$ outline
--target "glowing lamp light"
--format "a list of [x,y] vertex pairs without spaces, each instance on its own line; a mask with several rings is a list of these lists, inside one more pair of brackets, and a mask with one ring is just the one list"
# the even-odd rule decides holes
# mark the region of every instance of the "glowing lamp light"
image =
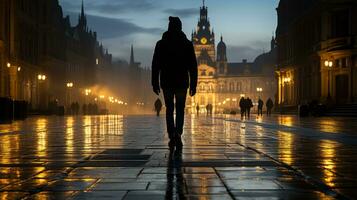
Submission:
[[324,63],[326,67],[332,68],[333,66],[333,62],[332,61],[326,60]]
[[21,67],[18,67],[17,70],[19,73],[21,71]]
[[46,80],[47,76],[46,78],[46,75],[40,74],[38,76],[38,80],[42,81]]
[[7,63],[7,67],[10,68],[11,66],[11,64],[9,63]]
[[70,88],[71,88],[75,85],[71,82],[69,82],[68,84],[67,82],[67,87]]

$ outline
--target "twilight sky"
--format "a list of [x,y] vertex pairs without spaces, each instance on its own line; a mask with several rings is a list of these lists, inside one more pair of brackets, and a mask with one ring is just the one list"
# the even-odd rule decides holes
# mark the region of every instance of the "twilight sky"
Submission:
[[[129,60],[130,44],[134,44],[135,57],[138,62],[142,62],[142,66],[147,67],[151,65],[152,54],[157,40],[161,38],[162,34],[167,28],[168,20],[168,16],[179,16],[183,23],[183,28],[189,39],[191,39],[191,32],[196,27],[199,16],[199,7],[202,6],[202,0],[95,0],[84,0],[85,8],[89,27],[98,32],[98,38],[115,58]],[[275,8],[277,7],[279,0],[206,0],[206,6],[208,6],[208,14],[213,28],[216,34],[216,44],[223,33],[224,40],[227,45],[229,62],[240,61],[245,58],[251,61],[257,56],[265,51],[269,51],[271,38],[276,26],[276,13]],[[77,25],[78,15],[80,11],[81,0],[59,0],[64,10],[64,15],[71,15],[72,26]]]

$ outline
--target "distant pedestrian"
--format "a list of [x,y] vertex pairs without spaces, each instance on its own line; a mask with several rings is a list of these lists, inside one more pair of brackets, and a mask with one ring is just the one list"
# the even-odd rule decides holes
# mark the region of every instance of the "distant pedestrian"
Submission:
[[271,112],[274,105],[274,104],[271,98],[269,98],[266,103],[267,111],[267,116],[271,116]]
[[258,103],[258,116],[261,115],[262,117],[263,113],[263,109],[264,103],[261,99],[262,98],[259,98]]
[[155,109],[157,116],[160,116],[160,114],[162,107],[162,103],[160,99],[161,98],[157,98],[157,99],[154,104]]
[[83,104],[82,109],[82,113],[83,115],[87,115],[87,105],[85,104]]
[[246,110],[248,119],[250,119],[250,113],[251,109],[253,106],[252,100],[248,97],[246,100],[246,104],[245,107],[246,105]]
[[79,111],[80,107],[78,102],[75,102],[75,115],[78,115],[79,113]]
[[212,115],[213,111],[213,105],[212,104],[208,104],[209,108],[209,114]]
[[67,113],[73,115],[75,114],[75,104],[73,101],[70,106],[69,112],[71,113]]
[[245,117],[246,110],[245,101],[244,97],[243,96],[240,100],[239,105],[241,113],[241,118],[242,120],[244,116]]
[[208,116],[209,114],[209,104],[207,104],[206,107],[206,112]]
[[196,108],[197,115],[199,115],[200,107],[201,106],[197,105]]

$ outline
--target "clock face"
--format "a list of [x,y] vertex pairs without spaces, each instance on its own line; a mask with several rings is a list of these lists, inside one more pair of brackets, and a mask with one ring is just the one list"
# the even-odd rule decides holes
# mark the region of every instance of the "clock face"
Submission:
[[207,42],[207,40],[204,36],[202,39],[201,37],[201,42],[202,44],[206,44]]

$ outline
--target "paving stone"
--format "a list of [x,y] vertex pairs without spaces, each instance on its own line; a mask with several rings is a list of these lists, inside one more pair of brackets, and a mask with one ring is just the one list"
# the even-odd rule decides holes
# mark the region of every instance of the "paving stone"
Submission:
[[[357,198],[357,177],[354,166],[357,161],[357,143],[354,135],[357,131],[356,120],[321,118],[298,119],[290,116],[279,116],[256,118],[243,122],[238,117],[217,115],[211,117],[188,115],[186,121],[183,137],[184,146],[181,157],[177,152],[172,157],[167,146],[168,141],[164,117],[148,116],[107,116],[49,117],[34,117],[18,123],[22,131],[13,131],[0,124],[0,132],[6,132],[6,135],[0,135],[0,143],[5,148],[0,148],[0,199],[156,199],[220,199],[264,199],[332,199],[333,195],[341,194],[351,199]],[[331,126],[332,121],[337,125],[335,129],[323,129],[325,125]],[[326,187],[315,187],[316,183]],[[240,128],[244,122],[246,129]]]
[[109,182],[102,183],[104,182],[99,182],[98,184],[94,185],[91,189],[91,191],[120,191],[139,190],[146,190],[148,185],[148,182],[128,182],[130,183],[125,182],[117,183],[113,182],[107,183]]
[[139,199],[152,200],[165,200],[166,193],[162,191],[129,191],[127,195],[125,196],[124,200],[135,200]]
[[124,198],[124,196],[128,193],[125,191],[91,191],[87,192],[81,192],[74,197],[73,199],[76,200],[120,200]]

